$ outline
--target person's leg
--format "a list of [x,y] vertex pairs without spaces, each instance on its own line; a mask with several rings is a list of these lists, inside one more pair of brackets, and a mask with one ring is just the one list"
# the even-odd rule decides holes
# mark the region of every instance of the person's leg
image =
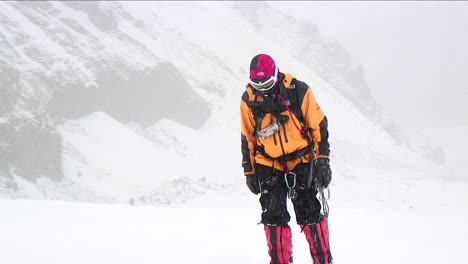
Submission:
[[262,208],[261,221],[264,225],[264,230],[266,235],[269,255],[271,259],[270,264],[287,264],[292,263],[292,238],[290,226],[287,224],[290,220],[290,215],[287,210],[287,189],[281,177],[278,177],[280,173],[266,166],[257,165],[256,170],[257,176],[259,180],[262,192],[259,200]]
[[306,184],[308,176],[310,169],[310,165],[307,163],[301,163],[296,166],[293,171],[296,175],[296,191],[297,195],[295,199],[292,200],[296,217],[297,224],[301,225],[306,224],[310,224],[318,222],[320,216],[321,206],[320,202],[317,197],[317,192],[313,189],[307,189]]
[[301,229],[304,232],[307,242],[308,240],[310,253],[315,264],[328,264],[332,263],[332,258],[329,244],[328,223],[327,218],[320,213],[321,209],[320,201],[317,198],[317,192],[312,189],[306,189],[304,184],[307,180],[309,164],[299,164],[294,171],[297,176],[297,195],[296,199],[292,200],[296,216],[297,224],[300,225]]
[[320,220],[314,224],[304,224],[300,225],[302,229],[309,244],[310,253],[315,264],[331,264],[333,259],[331,254],[329,242],[328,221],[325,216],[321,216]]
[[292,256],[292,237],[291,230],[289,225],[279,225],[275,226],[264,224],[264,230],[266,235],[268,247],[268,252],[271,259],[269,264],[288,264],[293,263]]

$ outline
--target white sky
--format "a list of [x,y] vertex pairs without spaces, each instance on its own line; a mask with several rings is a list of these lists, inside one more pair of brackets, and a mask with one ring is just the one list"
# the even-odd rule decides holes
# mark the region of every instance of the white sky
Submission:
[[270,2],[270,4],[312,21],[317,24],[324,39],[340,41],[346,49],[350,51],[354,63],[364,65],[366,78],[378,102],[400,123],[412,128],[445,126],[463,123],[468,124],[468,86],[468,6],[468,2],[424,2],[420,1],[410,2],[385,1],[343,2],[336,1],[324,2],[317,1],[283,2]]

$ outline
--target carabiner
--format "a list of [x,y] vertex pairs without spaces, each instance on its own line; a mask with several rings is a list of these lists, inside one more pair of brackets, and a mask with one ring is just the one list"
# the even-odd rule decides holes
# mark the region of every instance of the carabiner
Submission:
[[[297,193],[295,189],[294,189],[296,185],[296,174],[293,172],[288,172],[284,174],[284,179],[287,187],[289,191],[288,192],[288,196],[290,199],[294,199],[297,197]],[[291,175],[292,175],[292,179],[293,181],[291,186],[290,187],[288,176]]]

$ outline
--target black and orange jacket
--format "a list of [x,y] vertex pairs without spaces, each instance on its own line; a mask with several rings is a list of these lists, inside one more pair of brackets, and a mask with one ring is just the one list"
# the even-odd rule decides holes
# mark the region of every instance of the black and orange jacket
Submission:
[[[327,119],[307,84],[296,79],[289,74],[278,73],[280,82],[277,89],[277,95],[263,96],[255,93],[251,86],[247,85],[242,97],[240,108],[241,112],[241,147],[243,159],[242,164],[245,176],[255,174],[255,164],[260,164],[284,171],[284,165],[291,170],[300,162],[310,162],[311,158],[310,150],[313,144],[315,157],[329,157],[328,126]],[[256,132],[275,122],[280,118],[286,116],[287,121],[281,125],[279,130],[272,135],[264,139],[259,138]],[[292,110],[294,102],[300,105],[300,113],[295,114]],[[295,153],[303,153],[304,148],[309,150],[303,155],[294,158]],[[301,133],[301,129],[305,129],[306,133]],[[286,100],[279,100],[279,96]],[[302,117],[295,116],[302,114]]]

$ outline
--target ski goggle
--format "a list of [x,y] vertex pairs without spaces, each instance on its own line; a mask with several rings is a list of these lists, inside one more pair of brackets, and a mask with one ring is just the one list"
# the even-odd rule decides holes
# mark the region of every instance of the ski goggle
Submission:
[[260,79],[250,80],[250,85],[255,89],[259,91],[266,91],[271,89],[275,84],[277,80],[278,70],[278,68],[276,68],[275,73],[274,75],[267,78]]

